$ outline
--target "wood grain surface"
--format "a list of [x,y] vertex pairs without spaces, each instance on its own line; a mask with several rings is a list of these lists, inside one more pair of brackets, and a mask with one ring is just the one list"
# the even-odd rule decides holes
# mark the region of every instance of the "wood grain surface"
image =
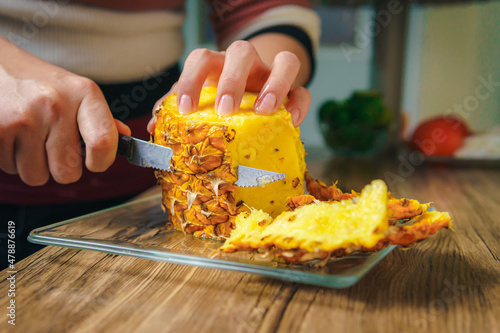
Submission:
[[445,230],[410,248],[394,250],[359,282],[351,288],[333,289],[295,283],[249,274],[173,264],[91,251],[49,246],[16,264],[16,327],[7,324],[8,274],[6,270],[1,272],[0,290],[1,300],[0,309],[5,313],[0,324],[0,332],[289,332],[500,332],[500,173],[498,167],[458,167],[444,164],[434,165],[410,162],[401,156],[397,159],[357,160],[340,158],[309,161],[308,167],[313,175],[327,182],[339,180],[339,188],[358,190],[375,178],[384,179],[396,195],[414,198],[426,202],[432,201],[437,209],[451,212],[455,231]]

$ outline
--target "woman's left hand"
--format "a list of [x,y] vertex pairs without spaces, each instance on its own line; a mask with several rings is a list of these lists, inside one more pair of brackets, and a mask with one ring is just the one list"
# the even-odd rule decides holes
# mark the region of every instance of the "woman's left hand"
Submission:
[[[183,71],[178,81],[166,95],[158,101],[154,108],[167,96],[176,92],[178,108],[181,113],[188,113],[196,110],[201,90],[205,83],[217,86],[217,93],[215,104],[217,113],[225,117],[238,109],[245,91],[254,91],[259,93],[255,103],[255,112],[263,114],[269,114],[277,110],[288,95],[288,100],[285,107],[291,114],[293,124],[297,127],[302,123],[308,111],[311,101],[311,95],[307,89],[294,83],[301,65],[298,57],[293,53],[286,51],[277,53],[270,67],[264,64],[255,47],[248,41],[236,41],[229,46],[226,51],[219,52],[206,49],[197,49],[191,52],[186,60]],[[148,125],[148,132],[153,132],[156,120],[154,116]]]

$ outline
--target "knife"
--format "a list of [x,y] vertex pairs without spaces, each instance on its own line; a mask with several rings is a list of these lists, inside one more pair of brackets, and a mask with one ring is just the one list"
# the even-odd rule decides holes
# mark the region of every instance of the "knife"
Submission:
[[[131,164],[137,165],[143,167],[148,167],[168,171],[170,171],[171,159],[173,156],[173,152],[171,148],[166,147],[128,136],[120,134],[117,155],[126,157]],[[264,186],[279,180],[285,179],[285,174],[239,165],[238,168],[238,180],[234,183],[240,187],[249,187]]]

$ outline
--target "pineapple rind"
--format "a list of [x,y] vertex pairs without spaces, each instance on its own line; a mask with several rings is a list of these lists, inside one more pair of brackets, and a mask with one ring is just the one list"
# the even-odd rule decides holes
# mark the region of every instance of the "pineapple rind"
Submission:
[[[217,238],[225,238],[229,236],[238,213],[252,208],[264,210],[275,217],[287,208],[286,198],[303,194],[304,172],[305,174],[304,149],[300,139],[300,130],[293,126],[290,115],[282,105],[277,112],[267,116],[257,114],[252,110],[257,94],[245,93],[239,111],[229,117],[219,117],[214,110],[216,87],[204,87],[201,93],[198,111],[187,115],[180,115],[177,110],[175,93],[166,98],[158,110],[154,139],[155,143],[171,147],[175,153],[172,161],[171,172],[159,171],[157,177],[163,189],[162,206],[169,215],[169,219],[176,228],[196,235]],[[237,168],[239,164],[286,174],[286,179],[260,187],[239,187],[233,184],[237,179]]]
[[239,216],[236,220],[236,228],[221,249],[227,252],[235,250],[258,248],[264,249],[273,247],[282,250],[303,250],[307,252],[314,252],[325,251],[330,252],[341,249],[370,248],[374,247],[378,242],[386,237],[389,226],[387,222],[387,188],[384,182],[380,180],[376,180],[364,188],[360,196],[354,200],[346,200],[339,202],[321,202],[302,206],[293,211],[283,213],[273,220],[270,216],[262,212],[255,211],[247,216]]
[[[352,192],[347,194],[343,193],[334,186],[328,188],[317,181],[313,184],[309,181],[308,187],[314,186],[316,198],[306,195],[288,199],[289,207],[294,211],[283,213],[273,220],[272,217],[262,212],[252,212],[251,214],[241,215],[236,219],[236,228],[220,250],[228,253],[238,251],[267,250],[280,257],[287,262],[302,262],[319,260],[319,265],[325,264],[330,257],[342,256],[357,251],[376,251],[386,248],[389,244],[407,246],[422,240],[444,228],[452,228],[452,222],[448,212],[428,211],[430,204],[423,204],[411,199],[397,199],[387,193],[385,183],[379,180],[374,182],[369,186],[378,187],[383,191],[375,191],[368,186],[360,193]],[[317,197],[324,198],[330,196],[328,201],[319,202]],[[380,220],[383,209],[381,205],[386,207],[385,215]]]

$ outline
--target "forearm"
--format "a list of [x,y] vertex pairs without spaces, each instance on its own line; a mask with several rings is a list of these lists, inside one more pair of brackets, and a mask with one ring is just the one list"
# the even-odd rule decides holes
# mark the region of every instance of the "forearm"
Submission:
[[31,79],[39,73],[44,72],[47,80],[58,77],[65,74],[65,70],[48,62],[37,56],[32,54],[0,35],[0,48],[1,52],[0,61],[0,71],[4,71],[2,74],[11,76],[17,79]]
[[18,76],[25,74],[24,68],[23,64],[28,61],[37,65],[41,64],[38,62],[42,60],[38,58],[25,51],[5,38],[0,35],[0,48],[1,52],[0,63],[0,70],[2,70],[9,74],[12,72],[12,68],[17,68],[17,72]]
[[305,85],[309,80],[311,76],[312,65],[307,51],[303,44],[299,42],[294,38],[284,34],[276,33],[266,33],[255,36],[249,39],[249,42],[253,44],[263,62],[270,67],[274,59],[277,54],[282,51],[288,51],[294,53],[298,58],[301,64],[299,72],[292,87],[293,88]]

